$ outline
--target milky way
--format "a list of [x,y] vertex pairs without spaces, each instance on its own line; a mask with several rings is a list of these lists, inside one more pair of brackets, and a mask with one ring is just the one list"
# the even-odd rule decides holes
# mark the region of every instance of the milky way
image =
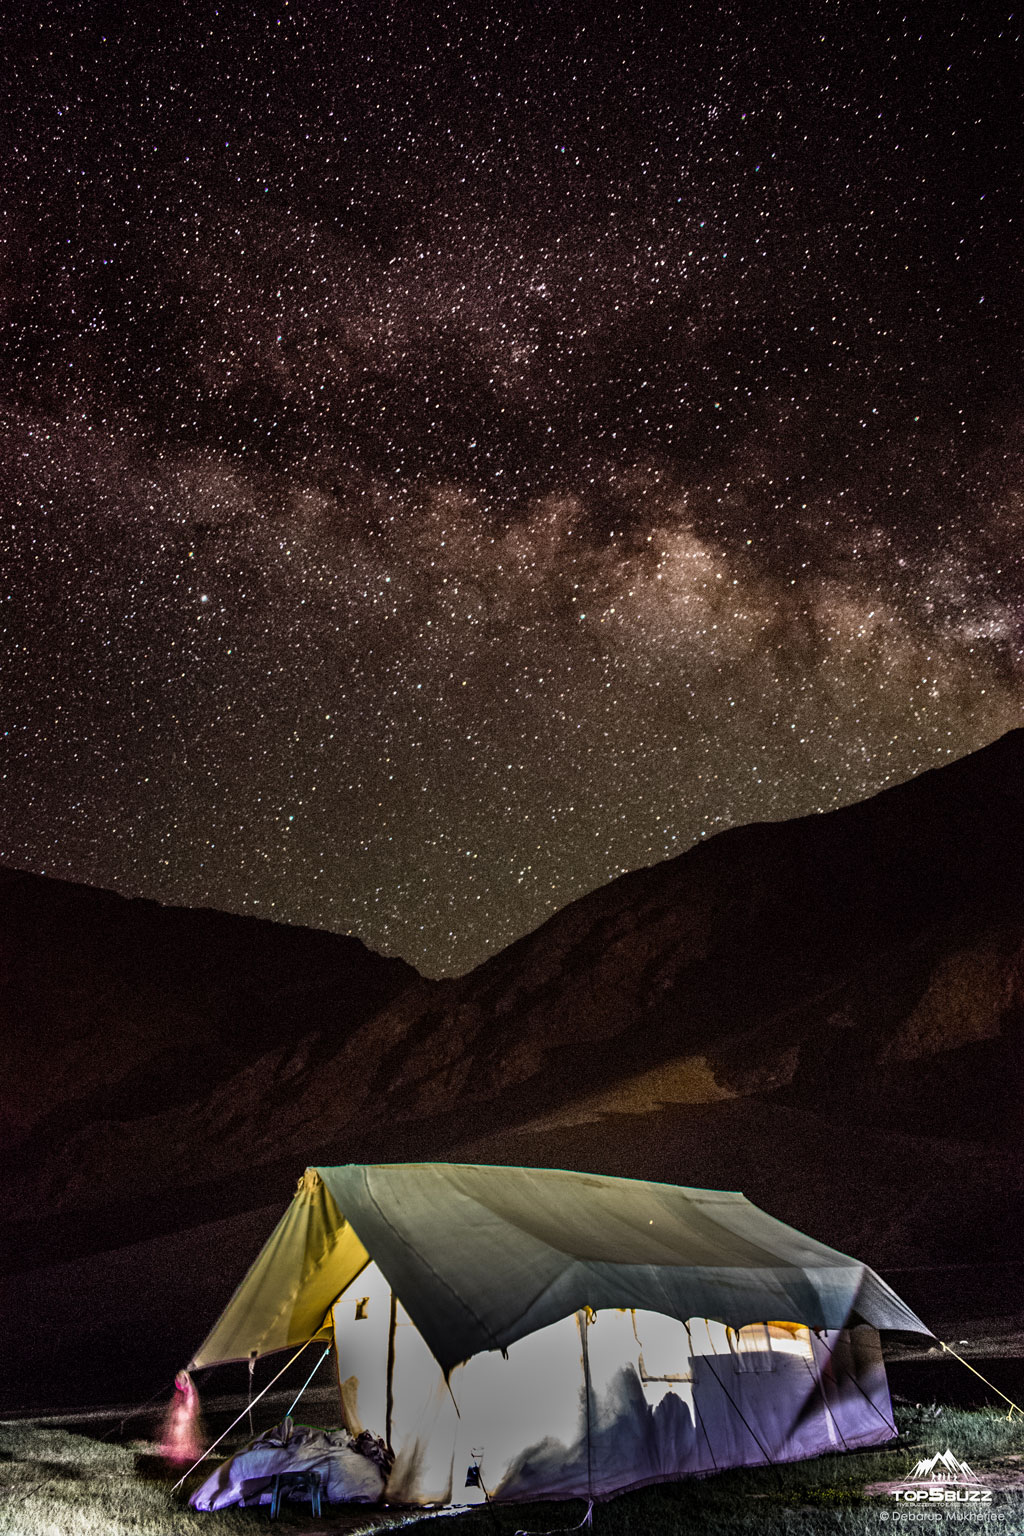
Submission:
[[283,3],[278,7],[17,5],[8,16],[2,358],[3,766],[0,857],[17,866],[143,895],[349,931],[436,974],[463,970],[590,888],[737,823],[824,811],[980,746],[1022,719],[1021,29],[992,7],[950,22],[936,10],[844,5],[603,10],[495,13]]

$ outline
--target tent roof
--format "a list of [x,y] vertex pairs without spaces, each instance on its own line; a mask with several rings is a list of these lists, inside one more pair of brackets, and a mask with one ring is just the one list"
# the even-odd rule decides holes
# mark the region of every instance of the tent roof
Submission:
[[881,1329],[929,1333],[927,1327],[871,1269],[766,1214],[739,1193],[705,1190],[557,1170],[420,1163],[309,1168],[290,1208],[194,1361],[197,1366],[285,1347],[315,1335],[330,1305],[372,1257],[445,1370],[485,1349],[502,1348],[582,1307],[636,1307],[678,1317],[709,1317],[731,1326],[776,1319],[831,1329],[862,1321]]

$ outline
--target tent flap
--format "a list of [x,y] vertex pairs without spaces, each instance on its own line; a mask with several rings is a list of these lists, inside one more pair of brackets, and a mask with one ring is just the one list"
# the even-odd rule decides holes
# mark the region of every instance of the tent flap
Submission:
[[195,1368],[263,1355],[305,1343],[320,1332],[334,1300],[367,1264],[369,1256],[315,1169],[305,1170],[294,1199],[190,1365]]

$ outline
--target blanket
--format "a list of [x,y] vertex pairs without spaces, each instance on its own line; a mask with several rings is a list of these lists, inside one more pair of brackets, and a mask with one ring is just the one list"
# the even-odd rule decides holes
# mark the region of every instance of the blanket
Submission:
[[216,1510],[235,1505],[247,1506],[271,1503],[274,1477],[282,1473],[318,1470],[322,1477],[322,1498],[329,1502],[376,1502],[382,1496],[387,1464],[382,1465],[382,1444],[364,1433],[356,1442],[345,1429],[327,1430],[293,1424],[289,1418],[222,1463],[190,1498],[190,1506],[198,1510]]

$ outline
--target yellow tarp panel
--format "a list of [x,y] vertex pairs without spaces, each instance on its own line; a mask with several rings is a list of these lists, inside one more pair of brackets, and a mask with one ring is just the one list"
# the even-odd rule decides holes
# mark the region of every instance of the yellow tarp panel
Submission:
[[196,1368],[263,1355],[302,1344],[319,1334],[326,1321],[332,1304],[369,1261],[369,1254],[344,1218],[316,1170],[308,1167],[300,1182],[294,1199],[190,1365]]

